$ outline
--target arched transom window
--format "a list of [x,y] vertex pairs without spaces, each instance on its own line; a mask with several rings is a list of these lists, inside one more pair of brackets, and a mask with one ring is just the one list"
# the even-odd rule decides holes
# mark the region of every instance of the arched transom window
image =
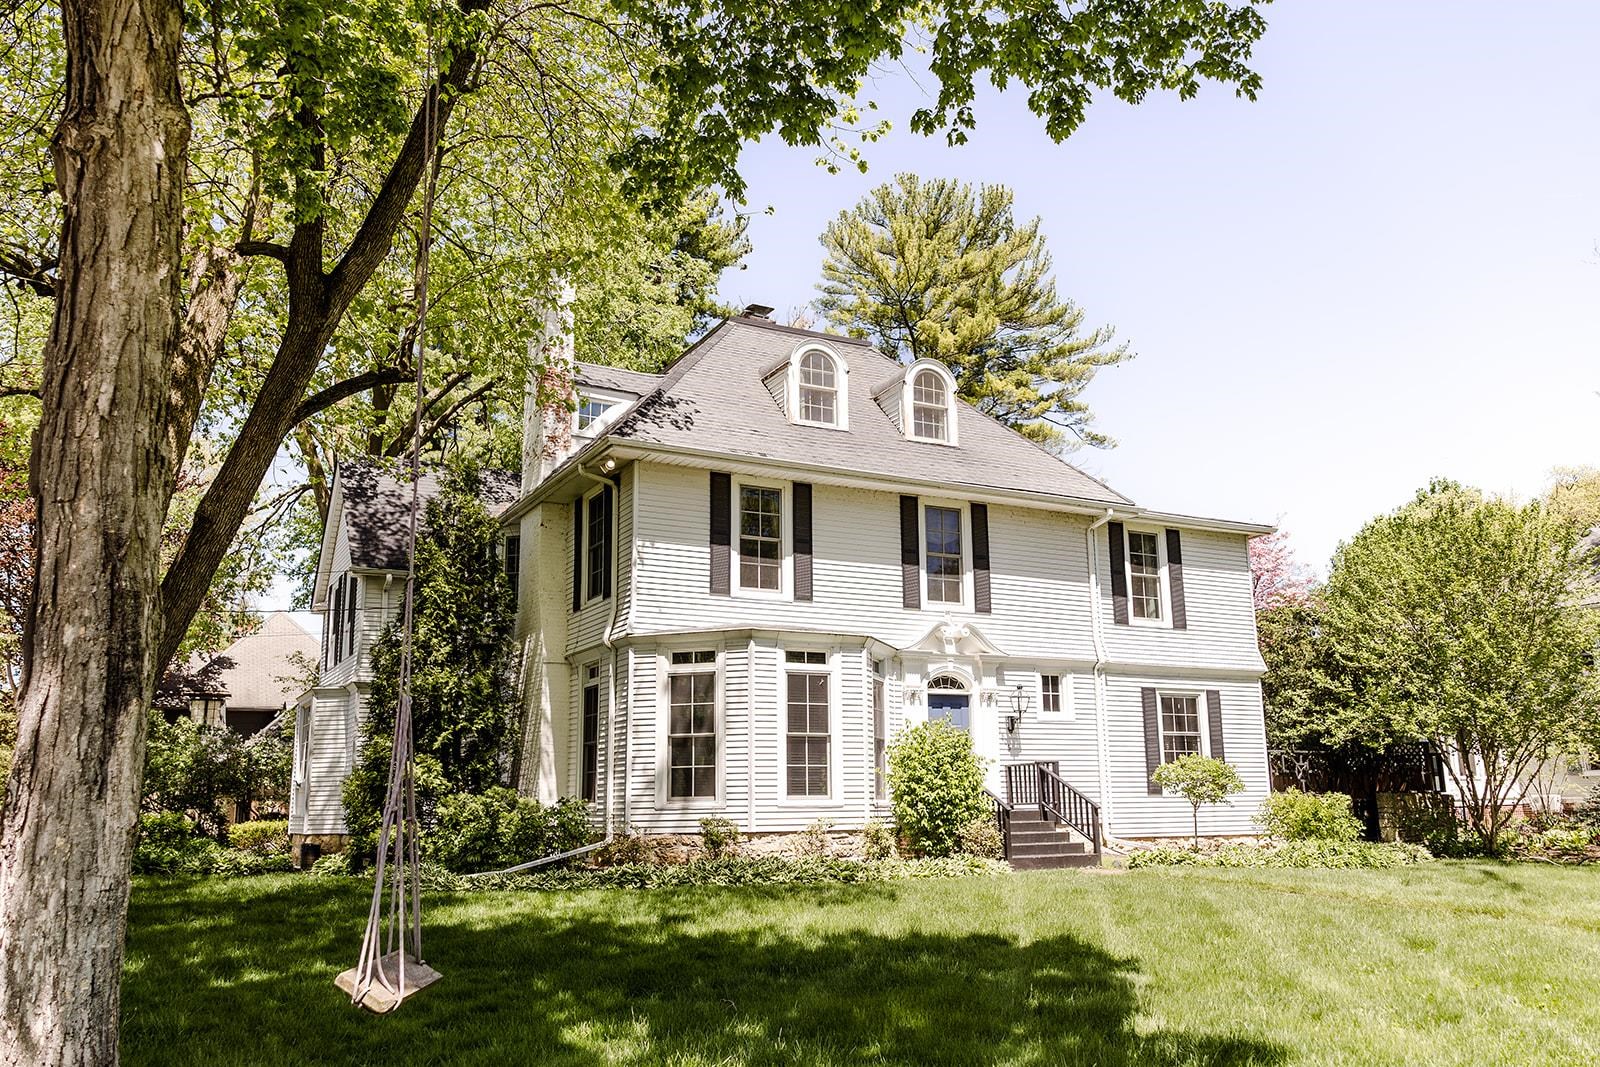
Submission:
[[824,352],[813,350],[804,354],[799,365],[798,396],[798,416],[801,421],[831,425],[838,425],[838,373],[834,359]]
[[927,685],[928,690],[942,691],[967,692],[968,686],[964,681],[954,675],[946,674],[940,674],[929,681]]
[[932,441],[946,441],[950,440],[949,427],[949,394],[946,381],[933,369],[923,369],[914,376],[912,390],[912,436]]

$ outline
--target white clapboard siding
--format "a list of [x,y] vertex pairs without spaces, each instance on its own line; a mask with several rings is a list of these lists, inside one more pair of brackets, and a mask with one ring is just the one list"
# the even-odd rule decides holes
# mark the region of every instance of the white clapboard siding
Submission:
[[346,830],[342,794],[343,784],[352,767],[352,754],[359,737],[362,698],[359,692],[343,689],[329,690],[319,689],[314,692],[310,707],[309,726],[311,733],[307,771],[308,787],[306,813],[301,832],[309,834],[344,834]]
[[1179,795],[1148,795],[1141,688],[1200,694],[1214,688],[1222,699],[1225,759],[1238,770],[1248,789],[1232,798],[1230,804],[1201,807],[1200,830],[1203,835],[1240,835],[1260,832],[1252,820],[1267,792],[1268,772],[1260,688],[1256,682],[1224,682],[1164,673],[1150,676],[1114,676],[1107,679],[1108,726],[1110,777],[1114,784],[1112,821],[1115,834],[1124,837],[1184,836],[1192,831],[1191,806]]
[[1264,669],[1257,642],[1246,536],[1242,535],[1180,529],[1187,629],[1132,624],[1118,625],[1113,622],[1108,535],[1103,526],[1095,532],[1107,653],[1111,662],[1258,672]]
[[821,485],[813,489],[813,601],[745,594],[718,597],[709,593],[708,476],[707,471],[642,463],[635,521],[639,571],[632,623],[636,633],[666,632],[759,624],[773,628],[873,635],[900,648],[919,639],[947,614],[972,623],[1009,655],[1092,658],[1083,526],[1060,514],[1001,506],[989,507],[993,613],[982,614],[939,605],[907,610],[902,605],[898,495]]
[[[1098,803],[1102,797],[1099,767],[1099,741],[1094,711],[1093,673],[1085,671],[1070,673],[1050,668],[1041,670],[1025,665],[1007,665],[1001,672],[1007,689],[1021,683],[1029,699],[1029,707],[1023,714],[1014,733],[1007,733],[1004,720],[1011,709],[1006,694],[1000,694],[997,721],[1000,756],[988,774],[990,790],[1004,797],[1003,764],[1041,761],[1058,763],[1061,778]],[[1063,700],[1069,710],[1058,716],[1043,713],[1040,674],[1063,674]]]
[[[572,614],[568,625],[567,646],[569,653],[587,649],[602,642],[607,624],[611,620],[614,597],[617,620],[627,619],[631,552],[634,530],[632,481],[625,477],[612,496],[616,519],[616,542],[613,548],[614,564],[617,569],[613,578],[613,597],[587,598],[587,588],[580,611]],[[566,575],[565,590],[570,610],[573,575],[572,568],[576,561],[572,545],[573,532],[571,514],[568,509],[565,542],[567,547],[564,567]]]

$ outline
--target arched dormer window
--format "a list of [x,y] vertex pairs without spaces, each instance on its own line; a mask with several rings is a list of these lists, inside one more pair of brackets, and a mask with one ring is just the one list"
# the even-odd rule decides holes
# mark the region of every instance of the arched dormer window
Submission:
[[952,444],[956,443],[955,383],[948,369],[942,364],[932,360],[919,360],[909,368],[904,389],[905,403],[903,422],[907,436],[915,440]]
[[837,353],[824,345],[810,344],[797,350],[791,357],[790,366],[789,408],[793,422],[848,430],[847,376],[849,368]]

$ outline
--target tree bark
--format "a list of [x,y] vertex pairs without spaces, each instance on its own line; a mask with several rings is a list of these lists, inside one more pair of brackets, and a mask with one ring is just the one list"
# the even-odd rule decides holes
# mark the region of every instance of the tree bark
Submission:
[[170,492],[170,455],[164,435],[170,367],[177,355],[182,279],[180,254],[181,196],[190,127],[177,77],[182,14],[177,0],[64,0],[62,14],[67,61],[64,109],[53,143],[56,178],[64,203],[60,274],[52,331],[44,354],[41,420],[35,441],[30,487],[36,503],[34,608],[28,624],[16,751],[0,828],[0,1063],[38,1066],[116,1063],[123,942],[147,710],[152,696],[161,623],[159,541]]

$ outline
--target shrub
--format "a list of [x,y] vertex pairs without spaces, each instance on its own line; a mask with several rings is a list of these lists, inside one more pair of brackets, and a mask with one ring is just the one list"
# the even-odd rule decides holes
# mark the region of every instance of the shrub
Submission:
[[342,877],[352,875],[351,858],[349,851],[342,852],[321,856],[313,864],[309,872],[312,877]]
[[1268,795],[1254,819],[1270,836],[1287,841],[1319,840],[1348,842],[1360,839],[1364,825],[1353,815],[1350,796],[1340,793],[1310,793],[1291,788],[1283,792]]
[[1432,858],[1427,849],[1411,844],[1305,840],[1288,842],[1281,845],[1229,844],[1205,851],[1168,846],[1132,852],[1127,859],[1129,868],[1188,866],[1214,868],[1295,868],[1388,869],[1427,861]]
[[639,833],[624,833],[614,837],[612,841],[593,854],[595,862],[602,866],[622,866],[647,864],[654,861],[655,851],[647,836]]
[[888,750],[889,778],[897,826],[912,849],[919,855],[938,857],[953,855],[960,847],[961,832],[970,822],[985,815],[989,807],[984,792],[984,766],[973,750],[970,735],[940,718],[901,731]]
[[717,817],[708,817],[700,820],[701,836],[706,855],[711,858],[719,858],[734,851],[742,838],[737,826],[729,819]]
[[425,887],[446,890],[566,891],[596,889],[645,889],[705,886],[743,886],[855,884],[931,878],[1010,874],[1009,866],[992,860],[961,856],[932,859],[865,861],[836,858],[793,859],[775,855],[699,860],[680,865],[638,864],[594,868],[582,867],[504,875],[459,876],[441,872],[424,876]]
[[229,844],[233,849],[264,856],[287,855],[290,850],[286,820],[254,820],[234,824],[228,831]]
[[1576,822],[1600,830],[1600,785],[1589,791],[1573,812],[1573,817]]
[[548,807],[502,786],[477,794],[457,794],[446,796],[438,805],[437,827],[423,839],[428,858],[456,872],[493,870],[579,847],[591,839],[585,806],[579,801],[568,799]]
[[959,836],[959,850],[961,854],[980,858],[1001,859],[1004,854],[1003,840],[998,827],[994,819],[986,815],[970,821],[962,830]]
[[177,812],[145,813],[140,816],[133,858],[133,872],[137,874],[209,874],[215,868],[217,857],[223,850],[216,842],[199,833],[195,823]]
[[832,827],[832,820],[825,818],[818,818],[804,830],[794,835],[792,846],[796,855],[802,858],[825,858],[831,854],[831,839],[829,835]]
[[1228,796],[1244,791],[1244,785],[1236,770],[1229,763],[1196,754],[1182,756],[1157,768],[1151,778],[1158,786],[1177,792],[1192,804],[1194,844],[1199,847],[1198,810],[1202,804],[1227,803]]
[[872,861],[891,859],[896,855],[895,836],[891,828],[878,820],[874,819],[868,821],[862,829],[862,852],[865,860]]

